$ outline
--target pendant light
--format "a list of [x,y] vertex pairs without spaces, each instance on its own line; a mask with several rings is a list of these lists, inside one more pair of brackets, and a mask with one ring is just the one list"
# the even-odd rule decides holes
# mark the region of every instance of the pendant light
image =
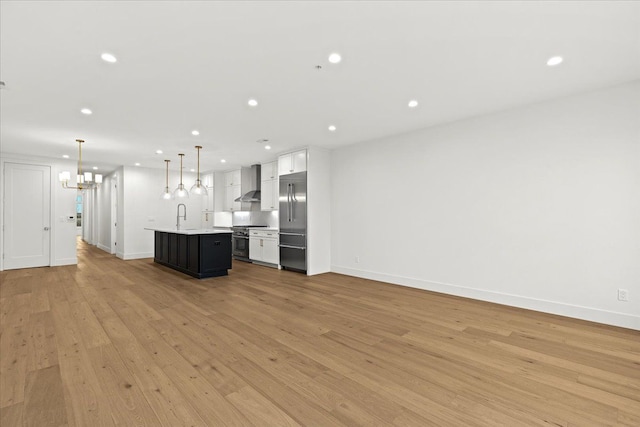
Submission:
[[169,164],[170,160],[164,160],[166,164],[166,185],[164,190],[161,196],[161,199],[166,200],[170,200],[174,199],[174,194],[170,191],[169,186]]
[[202,185],[200,178],[200,171],[199,167],[200,155],[200,149],[202,149],[202,146],[194,146],[197,150],[197,178],[194,185],[190,189],[191,194],[198,196],[207,196],[208,192],[206,186]]
[[176,198],[187,198],[189,197],[189,193],[185,188],[183,182],[183,160],[184,154],[181,153],[177,155],[181,156],[180,157],[180,182],[175,191],[174,189],[173,196]]

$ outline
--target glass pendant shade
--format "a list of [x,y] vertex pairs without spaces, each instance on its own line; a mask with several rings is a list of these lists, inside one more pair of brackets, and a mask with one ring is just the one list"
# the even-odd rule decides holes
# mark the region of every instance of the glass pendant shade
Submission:
[[182,183],[180,184],[179,184],[177,188],[174,190],[173,195],[176,198],[189,198],[189,193],[186,189]]
[[183,176],[182,172],[183,168],[183,160],[184,154],[179,154],[180,158],[180,182],[178,186],[174,191],[173,194],[175,198],[187,198],[189,197],[189,193],[184,186],[182,178]]
[[208,195],[208,192],[205,186],[202,184],[200,179],[197,179],[194,185],[190,188],[190,193],[197,196],[204,196]]
[[169,187],[168,180],[168,176],[169,172],[168,172],[170,160],[165,160],[166,168],[166,185],[163,192],[162,193],[160,198],[163,200],[172,200],[174,199],[174,195],[171,191]]
[[174,195],[173,194],[170,190],[169,187],[165,187],[165,188],[161,196],[161,199],[166,200],[172,200],[174,199]]
[[205,196],[209,194],[206,188],[202,183],[200,179],[199,161],[200,159],[200,149],[202,149],[202,146],[194,146],[197,150],[197,178],[194,185],[190,189],[191,194],[198,196]]

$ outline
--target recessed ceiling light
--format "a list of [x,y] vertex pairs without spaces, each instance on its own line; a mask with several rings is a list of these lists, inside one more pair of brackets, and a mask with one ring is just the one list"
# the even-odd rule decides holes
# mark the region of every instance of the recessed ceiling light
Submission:
[[65,154],[66,155],[61,156],[66,159],[67,159],[71,156]]
[[563,58],[560,56],[555,56],[548,59],[547,64],[549,66],[554,66],[558,65],[563,62]]
[[159,154],[163,154],[163,151],[161,150],[156,150],[156,152],[154,153]]
[[336,126],[332,125],[331,124],[328,128],[329,131],[333,132],[337,130]]
[[248,101],[248,105],[252,107],[254,107],[258,105],[258,101],[255,99],[249,99]]
[[103,53],[101,56],[101,57],[105,62],[114,63],[117,61],[116,57],[113,55],[109,53]]
[[341,55],[337,53],[331,53],[328,58],[329,62],[333,64],[337,64],[337,63],[341,62]]
[[271,148],[271,146],[270,145],[266,145],[264,148],[267,150],[270,150]]
[[418,101],[416,100],[410,100],[408,104],[408,107],[413,108],[417,107],[418,105]]
[[221,159],[221,163],[226,163],[226,160],[225,159]]
[[190,133],[192,133],[192,135],[197,136],[200,134],[198,130],[194,130]]
[[195,172],[195,169],[191,168],[193,169],[190,169],[190,172]]
[[91,115],[92,113],[92,111],[91,110],[87,108],[83,108],[82,110],[81,108],[81,113],[85,114],[86,115]]
[[91,169],[95,170],[98,170],[98,167],[95,166]]
[[137,162],[136,161],[135,166],[140,166],[141,164]]

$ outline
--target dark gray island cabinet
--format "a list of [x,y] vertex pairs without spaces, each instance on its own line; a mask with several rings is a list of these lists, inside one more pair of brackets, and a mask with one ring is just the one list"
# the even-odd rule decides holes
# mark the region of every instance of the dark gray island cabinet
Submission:
[[200,279],[204,278],[228,275],[228,270],[232,265],[232,254],[231,231],[206,230],[179,230],[151,229],[155,232],[154,257],[155,262]]

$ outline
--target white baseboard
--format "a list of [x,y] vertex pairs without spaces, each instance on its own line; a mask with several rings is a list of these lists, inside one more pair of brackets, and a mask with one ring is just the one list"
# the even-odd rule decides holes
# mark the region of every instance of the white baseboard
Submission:
[[126,255],[122,252],[116,251],[116,257],[121,259],[125,259],[124,256]]
[[155,253],[151,252],[147,252],[145,253],[128,253],[123,255],[122,259],[126,260],[130,260],[148,258],[153,258]]
[[52,260],[51,264],[52,268],[54,266],[77,265],[78,261],[77,257],[71,257],[73,258],[68,258]]
[[640,316],[588,307],[579,306],[558,302],[471,288],[427,280],[392,275],[332,265],[331,271],[336,273],[415,288],[468,298],[532,310],[621,327],[640,330]]
[[100,249],[108,253],[111,253],[111,248],[107,246],[103,245],[100,243],[98,243],[97,246]]

